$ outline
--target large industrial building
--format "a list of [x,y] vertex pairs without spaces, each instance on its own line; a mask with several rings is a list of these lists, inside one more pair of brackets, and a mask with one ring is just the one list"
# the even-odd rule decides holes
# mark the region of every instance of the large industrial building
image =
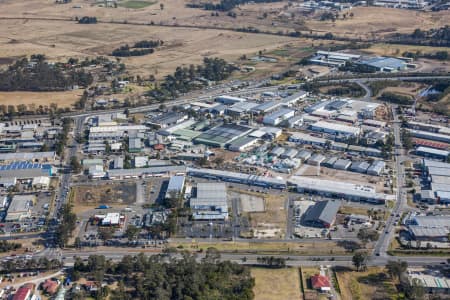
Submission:
[[341,52],[319,51],[317,51],[315,55],[310,59],[309,60],[311,63],[319,65],[323,65],[331,67],[339,67],[343,66],[348,62],[356,61],[356,60],[360,59],[361,55],[349,54]]
[[315,131],[322,132],[334,135],[342,135],[348,137],[358,137],[361,132],[360,128],[353,126],[346,125],[338,123],[333,123],[325,121],[318,121],[310,126],[311,130]]
[[225,181],[258,186],[270,188],[282,189],[286,188],[286,181],[282,179],[240,173],[210,169],[202,168],[193,168],[187,167],[187,174],[191,176],[212,179],[219,179]]
[[358,62],[361,65],[372,71],[377,72],[381,71],[382,72],[395,72],[405,70],[407,69],[407,64],[404,60],[396,58],[390,57],[373,57],[371,58],[365,59]]
[[227,196],[226,185],[223,183],[197,183],[196,196],[190,199],[190,206],[193,212],[192,216],[194,220],[224,220],[228,219],[228,211]]
[[317,227],[321,227],[330,228],[335,223],[336,215],[341,205],[340,201],[336,200],[331,200],[329,201],[323,201],[317,202],[313,205],[309,207],[303,216],[303,223],[308,226]]
[[295,114],[295,110],[284,108],[277,111],[275,111],[267,115],[263,118],[263,123],[267,125],[277,126],[278,125],[283,121],[288,119],[294,116]]
[[345,199],[353,201],[362,201],[377,204],[384,204],[387,199],[387,195],[376,192],[372,186],[354,184],[350,183],[319,179],[301,176],[293,176],[287,181],[296,188],[298,192],[305,193],[310,193],[322,195],[333,198],[340,199]]
[[107,179],[123,179],[133,178],[156,177],[167,177],[172,175],[185,174],[186,170],[186,166],[171,165],[166,166],[154,167],[145,168],[125,169],[113,169],[107,171]]
[[224,124],[213,128],[203,133],[194,139],[194,143],[207,145],[212,147],[223,148],[230,143],[235,140],[251,132],[253,129],[249,127],[241,125],[233,124]]

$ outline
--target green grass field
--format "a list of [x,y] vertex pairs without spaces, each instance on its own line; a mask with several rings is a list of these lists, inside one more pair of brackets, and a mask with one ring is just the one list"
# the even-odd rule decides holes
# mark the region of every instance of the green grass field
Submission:
[[123,7],[133,9],[139,9],[144,8],[157,3],[156,1],[148,1],[134,0],[131,0],[127,1],[120,3],[120,6]]

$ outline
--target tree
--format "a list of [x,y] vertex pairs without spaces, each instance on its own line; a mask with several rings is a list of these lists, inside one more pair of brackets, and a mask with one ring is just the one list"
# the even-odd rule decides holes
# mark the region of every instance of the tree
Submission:
[[386,268],[388,273],[391,277],[392,278],[397,278],[397,280],[400,280],[402,274],[405,273],[408,267],[408,266],[407,262],[403,261],[397,261],[389,260],[386,265]]
[[70,162],[71,169],[72,169],[74,173],[79,173],[82,169],[82,168],[81,164],[79,160],[76,156],[72,156]]
[[164,4],[162,3],[160,3],[160,10],[163,10],[164,8]]
[[359,239],[365,244],[369,241],[374,241],[378,240],[379,236],[379,234],[376,230],[372,230],[367,228],[361,228],[358,233],[357,235],[358,239]]
[[368,256],[367,252],[365,252],[361,251],[354,254],[352,258],[353,265],[356,267],[357,271],[361,271],[366,269],[367,266]]
[[113,236],[115,231],[114,227],[104,227],[103,229],[102,227],[100,231],[99,229],[100,238],[104,241],[106,241],[112,239]]
[[404,289],[408,298],[406,299],[416,300],[420,300],[424,299],[425,295],[425,290],[421,282],[418,278],[413,278],[410,283],[406,278],[405,281],[406,281],[403,285],[403,289]]
[[126,230],[125,232],[125,236],[127,237],[129,241],[135,240],[137,236],[140,231],[140,229],[133,225],[129,225]]

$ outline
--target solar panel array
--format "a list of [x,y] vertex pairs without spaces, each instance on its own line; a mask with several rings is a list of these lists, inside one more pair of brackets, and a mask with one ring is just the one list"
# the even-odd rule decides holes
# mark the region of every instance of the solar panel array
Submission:
[[39,169],[43,167],[43,165],[38,163],[24,162],[14,162],[8,165],[1,165],[0,167],[0,171],[8,170],[12,170],[31,169]]

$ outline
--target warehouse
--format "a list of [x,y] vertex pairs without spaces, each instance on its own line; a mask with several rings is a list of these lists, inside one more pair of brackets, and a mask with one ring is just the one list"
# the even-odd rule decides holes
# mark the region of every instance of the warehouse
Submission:
[[294,116],[295,114],[295,110],[287,109],[288,108],[284,108],[277,111],[271,113],[267,115],[263,118],[263,123],[267,125],[277,126],[278,125],[283,121],[288,119]]
[[268,113],[282,106],[282,102],[278,101],[267,101],[269,102],[265,102],[253,108],[252,109],[253,112],[258,113]]
[[422,131],[410,129],[408,129],[408,130],[413,137],[425,139],[435,141],[446,143],[450,143],[450,135],[448,135],[436,133],[426,131]]
[[300,101],[304,99],[305,99],[308,94],[306,91],[299,91],[287,97],[282,100],[282,104],[285,106],[290,107],[296,104]]
[[299,132],[295,132],[290,134],[289,141],[292,142],[299,144],[306,144],[323,147],[328,143],[332,143],[333,142],[323,138],[322,138]]
[[432,216],[434,215],[423,216],[425,215],[421,215],[419,216],[413,216],[410,221],[410,224],[422,227],[433,228],[450,228],[450,216],[444,215]]
[[137,153],[142,151],[143,150],[143,146],[142,142],[140,138],[129,138],[128,145],[128,151],[131,153]]
[[188,119],[187,115],[183,113],[174,112],[170,112],[158,116],[152,117],[146,122],[146,124],[159,128],[166,128],[173,125],[180,123]]
[[376,193],[374,188],[371,186],[363,186],[358,184],[354,184],[346,182],[340,182],[300,176],[293,176],[287,181],[295,186],[298,192],[303,193],[314,193],[328,197],[332,197],[338,199],[347,199],[353,201],[363,201],[376,204],[384,204],[387,198],[386,194]]
[[41,176],[33,178],[32,185],[33,188],[38,189],[48,189],[50,185],[50,177],[46,176]]
[[339,67],[343,66],[348,62],[354,61],[360,58],[362,56],[358,55],[350,54],[339,52],[321,51],[317,51],[315,55],[311,58],[308,60],[313,64],[322,65],[332,67]]
[[177,166],[167,165],[169,166],[155,167],[146,168],[126,169],[120,169],[108,170],[107,175],[108,179],[113,179],[111,180],[118,179],[136,178],[151,177],[153,176],[158,177],[166,177],[172,175],[185,174],[187,168],[183,166]]
[[23,219],[31,217],[31,209],[35,203],[36,199],[34,195],[14,195],[9,206],[5,220],[7,222],[21,221]]
[[416,155],[423,156],[429,158],[431,158],[438,159],[446,161],[450,153],[449,151],[436,149],[427,147],[419,146],[415,151]]
[[1,153],[0,156],[0,161],[5,162],[30,161],[33,162],[54,162],[56,158],[56,153],[54,152],[16,152],[14,153]]
[[358,64],[363,66],[367,68],[369,70],[377,72],[377,71],[386,72],[393,72],[405,70],[407,69],[407,63],[403,60],[395,58],[389,57],[375,57],[364,60],[361,60]]
[[324,166],[329,168],[333,168],[333,166],[336,162],[337,160],[338,162],[338,158],[337,156],[333,156],[328,158],[321,164]]
[[229,145],[228,149],[231,151],[241,152],[246,151],[257,145],[259,141],[259,139],[254,137],[245,136],[235,140]]
[[289,148],[285,150],[286,151],[279,156],[283,159],[288,158],[290,158],[290,159],[295,157],[298,153],[297,149]]
[[303,162],[307,161],[311,156],[312,154],[310,151],[306,150],[302,150],[297,154],[296,158],[300,159]]
[[274,147],[269,153],[270,155],[275,156],[277,157],[281,155],[287,150],[282,147],[278,146]]
[[339,159],[334,163],[333,168],[335,169],[342,170],[346,170],[350,167],[351,163],[351,161],[346,159]]
[[336,123],[332,123],[325,121],[318,121],[310,126],[311,130],[320,132],[324,132],[329,134],[338,135],[343,135],[349,137],[357,137],[360,133],[360,129],[357,127]]
[[190,207],[193,212],[192,216],[194,220],[224,220],[228,219],[228,211],[227,196],[226,185],[223,183],[197,183],[196,196],[190,199]]
[[51,165],[45,164],[34,163],[26,162],[15,162],[8,165],[0,165],[0,178],[16,178],[17,180],[28,179],[32,179],[39,176],[52,176],[56,171]]
[[408,226],[408,229],[411,236],[413,240],[420,241],[425,241],[444,242],[448,242],[448,237],[450,232],[449,229],[441,227],[436,228],[432,227],[410,226]]
[[380,160],[376,160],[378,161],[374,161],[371,165],[367,170],[367,174],[375,176],[380,176],[383,172],[385,168],[385,162]]
[[124,158],[122,156],[118,156],[114,158],[113,165],[113,169],[123,169],[124,167]]
[[105,215],[97,215],[96,218],[101,219],[101,225],[104,226],[119,226],[123,221],[125,218],[125,216],[121,216],[120,213],[116,212],[112,212],[114,213],[108,213]]
[[185,176],[179,175],[175,175],[177,176],[172,176],[169,181],[165,196],[165,198],[180,197],[184,188],[185,182]]
[[225,109],[225,114],[234,117],[240,117],[252,110],[254,108],[258,106],[260,104],[253,102],[238,102],[229,107]]
[[323,163],[323,162],[326,158],[326,157],[318,153],[317,153],[315,154],[314,154],[309,158],[307,162],[308,164],[318,166]]
[[353,162],[350,167],[350,170],[354,172],[362,173],[366,173],[368,169],[370,166],[370,164],[364,161],[359,161],[361,162]]
[[228,144],[237,139],[250,133],[254,129],[242,125],[232,124],[224,124],[213,128],[203,133],[194,139],[194,143],[202,144],[214,147],[223,148]]
[[217,170],[201,168],[187,168],[187,172],[190,176],[206,178],[213,179],[219,179],[225,181],[234,182],[244,184],[266,187],[280,189],[286,188],[286,181],[282,179],[253,175]]
[[215,101],[226,105],[231,105],[240,102],[244,102],[248,100],[244,98],[242,98],[236,97],[224,95],[216,98]]
[[313,205],[309,207],[303,216],[303,223],[308,226],[324,228],[328,228],[332,227],[335,221],[337,213],[339,210],[341,203],[337,200],[331,200],[327,201],[323,201],[317,202]]

